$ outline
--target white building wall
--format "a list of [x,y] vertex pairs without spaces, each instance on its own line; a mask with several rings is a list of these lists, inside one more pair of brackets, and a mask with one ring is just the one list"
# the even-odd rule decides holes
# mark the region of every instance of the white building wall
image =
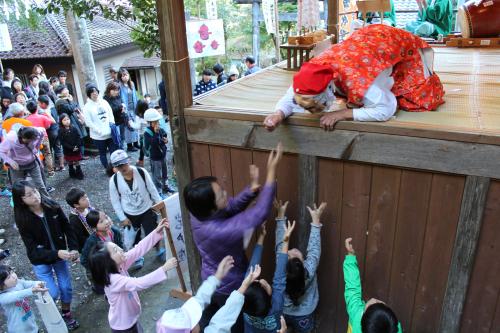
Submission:
[[110,65],[118,69],[122,65],[126,59],[143,54],[139,49],[126,52],[113,56],[99,59],[95,61],[95,65],[97,74],[98,87],[101,93],[104,93],[105,89],[107,83],[105,79],[106,75],[104,71],[104,67]]

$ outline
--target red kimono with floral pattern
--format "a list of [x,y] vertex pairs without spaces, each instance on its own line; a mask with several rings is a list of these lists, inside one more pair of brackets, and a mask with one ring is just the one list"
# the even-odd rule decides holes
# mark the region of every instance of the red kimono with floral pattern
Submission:
[[309,62],[325,65],[331,65],[334,70],[334,82],[346,95],[350,103],[361,106],[364,95],[379,74],[384,70],[392,66],[394,82],[392,90],[397,99],[399,108],[410,111],[428,111],[435,110],[443,101],[444,90],[441,81],[435,72],[425,79],[422,59],[418,49],[430,48],[428,44],[420,38],[404,30],[380,24],[374,24],[361,29],[353,33],[351,37],[341,43],[333,45],[330,49],[313,58]]

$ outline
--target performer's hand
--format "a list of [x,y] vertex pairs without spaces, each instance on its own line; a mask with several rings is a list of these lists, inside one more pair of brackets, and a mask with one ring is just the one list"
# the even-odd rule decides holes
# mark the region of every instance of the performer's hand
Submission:
[[347,251],[349,255],[355,255],[355,252],[353,247],[351,243],[352,242],[352,238],[347,238],[345,241],[345,246]]
[[269,131],[273,131],[276,127],[278,127],[281,122],[285,119],[285,114],[281,111],[276,111],[276,112],[266,117],[263,123],[264,127]]
[[256,192],[260,189],[259,178],[259,169],[255,164],[254,166],[253,164],[249,166],[250,184],[250,189],[252,192]]
[[349,120],[353,118],[353,114],[351,109],[347,109],[345,110],[329,112],[323,115],[320,119],[320,126],[325,130],[331,131],[333,130],[335,125],[338,121],[345,120]]
[[221,282],[228,273],[234,266],[234,261],[233,257],[228,255],[229,256],[224,257],[220,263],[219,263],[215,276]]

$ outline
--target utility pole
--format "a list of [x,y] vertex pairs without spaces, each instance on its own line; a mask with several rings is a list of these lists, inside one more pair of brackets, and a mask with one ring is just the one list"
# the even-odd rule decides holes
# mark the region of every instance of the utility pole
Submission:
[[86,83],[93,83],[97,86],[97,76],[89,36],[85,19],[76,17],[72,10],[68,10],[66,13],[66,23],[72,51],[78,75],[79,83],[83,98],[86,99],[85,86]]
[[[191,171],[184,112],[184,108],[192,104],[192,96],[189,55],[187,46],[184,4],[183,0],[156,0],[158,23],[160,34],[161,58],[161,68],[163,79],[165,83],[169,106],[169,116],[173,139],[175,163],[179,189],[183,189],[191,179]],[[184,234],[189,268],[191,286],[193,294],[201,283],[201,260],[192,236],[189,214],[182,196],[180,196]]]

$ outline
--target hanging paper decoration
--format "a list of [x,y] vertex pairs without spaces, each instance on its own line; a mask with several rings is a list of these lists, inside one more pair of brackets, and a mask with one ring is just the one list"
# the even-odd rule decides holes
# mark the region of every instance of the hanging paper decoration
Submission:
[[303,28],[310,30],[315,28],[319,26],[320,22],[319,0],[298,0],[298,10],[297,27],[299,31]]
[[190,58],[198,58],[208,56],[212,56],[225,54],[225,44],[223,22],[220,18],[216,20],[189,21],[186,24],[186,28],[188,45],[189,55]]
[[30,0],[24,0],[25,10],[25,17],[28,18],[29,18],[29,11],[31,7]]
[[262,0],[262,11],[263,13],[266,30],[268,34],[275,34],[276,32],[276,23],[275,16],[276,18],[275,12],[278,8],[275,8],[275,1],[273,0]]
[[217,8],[217,4],[216,0],[206,0],[206,5],[207,17],[208,19],[212,19],[214,20],[218,18]]
[[7,52],[12,50],[12,45],[9,33],[7,24],[1,22],[0,27],[0,52]]
[[4,14],[6,18],[7,22],[10,18],[10,16],[9,7],[7,5],[6,0],[4,0],[3,4],[3,8]]

